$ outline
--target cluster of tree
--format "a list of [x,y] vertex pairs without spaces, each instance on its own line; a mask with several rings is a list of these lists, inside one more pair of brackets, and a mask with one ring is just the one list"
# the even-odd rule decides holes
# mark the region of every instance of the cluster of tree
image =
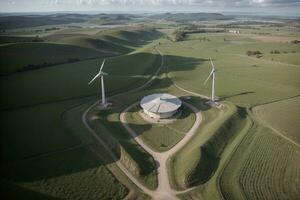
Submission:
[[43,30],[46,31],[51,31],[56,30],[60,30],[60,28],[54,27],[52,28],[47,28]]
[[256,56],[258,58],[262,57],[262,53],[260,51],[256,50],[257,51],[248,51],[245,53],[249,56]]
[[77,58],[70,58],[65,61],[67,62],[62,62],[50,63],[46,62],[39,64],[29,64],[26,66],[21,70],[18,71],[24,71],[37,69],[42,68],[48,67],[60,64],[71,63],[77,62],[81,60]]
[[36,36],[36,37],[32,39],[32,42],[43,42],[44,40],[45,39],[38,37],[40,36]]
[[300,40],[294,40],[290,42],[293,44],[300,44]]
[[282,53],[278,50],[274,50],[270,51],[270,54],[278,54]]
[[186,34],[186,32],[184,31],[179,30],[175,30],[171,35],[171,36],[168,37],[168,39],[175,42],[180,41],[181,41],[185,38]]

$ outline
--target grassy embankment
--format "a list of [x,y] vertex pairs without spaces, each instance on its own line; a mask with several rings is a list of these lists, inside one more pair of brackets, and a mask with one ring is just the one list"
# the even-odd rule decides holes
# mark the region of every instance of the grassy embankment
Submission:
[[[131,191],[139,191],[127,179],[123,177],[114,165],[94,152],[104,152],[91,138],[88,143],[83,140],[89,135],[81,120],[83,110],[78,111],[77,115],[68,115],[67,119],[71,124],[64,121],[65,111],[75,107],[94,98],[89,96],[93,96],[98,93],[98,83],[88,88],[87,83],[98,70],[97,64],[103,60],[99,59],[61,65],[23,72],[1,77],[1,125],[2,156],[6,174],[5,179],[1,180],[3,184],[10,183],[12,193],[19,190],[24,195],[29,195],[36,191],[37,198],[41,192],[52,197],[72,198],[81,193],[91,198],[112,198],[119,199],[125,197],[129,191],[118,180],[122,181]],[[157,57],[152,54],[145,52],[126,56],[111,58],[107,61],[106,70],[112,76],[106,79],[108,94],[121,91],[141,83],[147,80],[156,66]],[[62,160],[62,156],[69,158]],[[144,64],[140,65],[142,59]]]

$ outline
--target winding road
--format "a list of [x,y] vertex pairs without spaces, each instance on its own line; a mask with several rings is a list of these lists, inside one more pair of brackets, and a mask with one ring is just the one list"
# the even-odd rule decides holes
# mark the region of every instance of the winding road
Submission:
[[201,113],[197,108],[190,104],[183,102],[183,104],[191,109],[196,115],[196,119],[193,125],[189,131],[185,135],[183,139],[181,140],[174,146],[170,150],[163,152],[159,152],[155,151],[146,145],[143,141],[138,135],[126,122],[125,116],[127,111],[134,107],[138,103],[135,103],[128,107],[121,113],[120,118],[121,123],[128,132],[142,148],[150,154],[158,164],[157,163],[158,169],[157,168],[158,178],[158,188],[154,191],[152,191],[149,195],[156,199],[166,200],[171,199],[177,199],[176,194],[185,192],[187,191],[183,191],[179,192],[172,189],[170,185],[168,176],[167,167],[167,162],[170,157],[187,144],[187,143],[193,136],[196,132],[202,120]]
[[[150,195],[153,199],[162,200],[167,200],[178,199],[175,195],[186,192],[194,188],[183,191],[177,191],[172,189],[170,185],[168,176],[167,167],[167,162],[170,157],[187,144],[189,140],[193,137],[202,120],[202,117],[200,112],[197,108],[190,104],[183,102],[186,106],[190,108],[196,115],[196,119],[191,129],[186,133],[184,138],[180,141],[172,148],[165,152],[157,152],[152,149],[146,145],[128,125],[125,119],[125,113],[135,105],[135,104],[128,107],[121,113],[120,118],[121,123],[128,132],[136,141],[146,151],[153,156],[154,160],[158,162],[158,188],[155,190],[151,190],[144,186],[123,164],[106,143],[99,137],[94,129],[89,125],[88,120],[88,113],[101,101],[97,101],[88,108],[84,113],[82,117],[82,121],[89,131],[101,146],[103,146],[109,155],[115,162],[119,168],[130,180],[146,194]],[[155,48],[161,57],[161,62],[159,67],[152,77],[148,81],[142,85],[132,90],[117,94],[108,98],[108,99],[113,98],[135,92],[139,91],[149,86],[153,82],[160,72],[164,65],[164,57],[162,53],[156,48]],[[175,87],[185,92],[199,96],[203,98],[209,98],[206,96],[202,95],[186,90],[182,88],[177,85],[172,81]]]

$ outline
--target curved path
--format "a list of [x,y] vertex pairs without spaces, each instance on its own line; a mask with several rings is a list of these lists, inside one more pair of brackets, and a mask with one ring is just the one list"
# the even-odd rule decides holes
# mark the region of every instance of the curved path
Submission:
[[[144,144],[141,140],[136,137],[136,133],[128,126],[124,120],[124,113],[132,107],[130,106],[124,110],[120,117],[123,122],[124,126],[132,136],[136,138],[137,142],[148,152],[153,156],[155,160],[159,162],[160,165],[158,169],[158,178],[159,182],[157,190],[154,191],[149,189],[142,184],[140,182],[120,161],[118,158],[106,143],[98,136],[96,132],[88,123],[88,113],[101,101],[97,101],[89,107],[84,113],[82,117],[82,121],[89,131],[100,145],[104,147],[109,156],[114,160],[116,164],[123,173],[138,187],[145,193],[155,199],[166,199],[170,200],[173,199],[177,199],[176,194],[187,192],[193,188],[183,191],[175,191],[171,189],[169,181],[168,176],[166,165],[167,160],[171,156],[184,146],[192,138],[201,122],[202,118],[199,110],[195,107],[187,103],[183,103],[191,109],[196,113],[196,120],[192,128],[188,132],[182,140],[176,144],[173,148],[166,152],[161,153],[153,151],[153,150]],[[114,96],[108,97],[108,99],[119,96],[124,95],[141,90],[148,87],[155,79],[161,70],[164,65],[164,57],[160,50],[156,48],[161,57],[161,62],[159,67],[152,77],[148,81],[142,85],[136,88],[126,92],[120,93]],[[186,90],[174,84],[173,80],[172,83],[179,89],[185,92],[191,93],[195,95],[200,96],[204,98],[208,98],[208,97]]]
[[155,199],[177,199],[176,194],[183,193],[173,190],[170,186],[169,179],[167,169],[167,160],[174,154],[184,146],[185,146],[195,133],[200,124],[202,120],[201,114],[199,110],[195,107],[190,104],[183,102],[183,104],[191,109],[196,115],[196,119],[193,125],[189,131],[185,135],[183,139],[181,140],[174,146],[170,150],[163,152],[159,152],[155,151],[146,145],[134,130],[126,123],[125,116],[126,112],[136,105],[135,103],[128,107],[121,113],[120,118],[121,123],[128,132],[144,150],[148,152],[154,159],[158,164],[158,170],[157,168],[158,176],[158,188],[154,191],[152,191],[150,195]]

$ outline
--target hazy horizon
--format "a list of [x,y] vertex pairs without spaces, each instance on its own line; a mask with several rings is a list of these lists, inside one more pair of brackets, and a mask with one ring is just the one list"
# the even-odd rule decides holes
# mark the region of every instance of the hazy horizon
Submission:
[[54,12],[97,13],[101,12],[112,13],[140,13],[163,12],[205,12],[209,13],[213,12],[218,13],[229,13],[233,14],[237,13],[255,15],[255,14],[268,15],[300,16],[300,0],[239,0],[241,1],[233,0],[223,0],[219,1],[211,0],[38,0],[4,0],[0,2],[0,13],[33,13]]

